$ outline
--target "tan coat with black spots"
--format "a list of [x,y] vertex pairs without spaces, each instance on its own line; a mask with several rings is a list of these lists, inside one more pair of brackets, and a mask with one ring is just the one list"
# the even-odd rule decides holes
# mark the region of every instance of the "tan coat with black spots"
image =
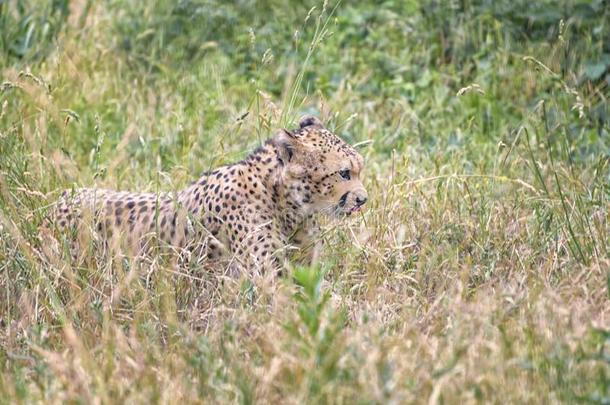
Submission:
[[288,246],[305,249],[317,232],[314,215],[321,212],[338,215],[348,215],[360,209],[367,199],[367,193],[360,179],[364,159],[356,150],[325,128],[316,117],[306,116],[301,119],[299,128],[293,131],[283,130],[242,161],[213,170],[182,191],[174,194],[135,193],[88,188],[65,192],[54,210],[53,222],[69,239],[72,256],[77,260],[83,253],[82,245],[92,241],[104,249],[133,256],[150,253],[156,249],[170,249],[198,260],[212,260],[227,259],[242,269],[261,269],[281,266]]

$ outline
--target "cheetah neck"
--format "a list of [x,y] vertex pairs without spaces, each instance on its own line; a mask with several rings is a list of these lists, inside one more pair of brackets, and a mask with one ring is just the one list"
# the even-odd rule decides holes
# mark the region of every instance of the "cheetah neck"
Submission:
[[274,212],[284,235],[288,238],[297,231],[305,226],[312,215],[306,196],[303,196],[298,180],[294,180],[288,181],[290,178],[286,172],[285,165],[279,157],[278,149],[271,143],[267,144],[250,155],[246,160],[257,164],[262,163],[264,166],[260,174],[260,180],[271,196],[272,201],[275,206]]

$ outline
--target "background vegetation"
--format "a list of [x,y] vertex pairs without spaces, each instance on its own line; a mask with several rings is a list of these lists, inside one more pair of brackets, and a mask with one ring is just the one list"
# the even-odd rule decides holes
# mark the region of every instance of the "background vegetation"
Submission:
[[[4,0],[0,2],[0,298],[0,397],[2,402],[266,402],[315,403],[610,402],[610,109],[610,2],[603,0],[425,0],[336,2],[187,0],[150,2],[74,0]],[[201,268],[178,274],[159,259],[143,275],[121,260],[92,261],[86,268],[74,267],[60,257],[50,260],[41,255],[38,227],[61,189],[84,185],[149,191],[178,189],[208,168],[240,158],[281,125],[290,127],[302,113],[315,113],[348,142],[359,145],[367,163],[365,176],[372,202],[360,217],[327,225],[321,266],[276,281],[245,276],[237,280]]]

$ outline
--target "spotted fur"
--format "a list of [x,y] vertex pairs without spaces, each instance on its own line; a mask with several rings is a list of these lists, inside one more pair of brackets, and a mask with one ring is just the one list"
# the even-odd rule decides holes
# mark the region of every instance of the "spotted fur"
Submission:
[[223,258],[231,260],[244,268],[277,266],[289,245],[304,248],[310,245],[309,239],[315,236],[316,228],[314,215],[320,212],[349,215],[366,202],[367,194],[359,177],[363,166],[363,159],[357,151],[325,128],[316,117],[306,116],[300,120],[300,127],[295,131],[282,130],[242,161],[208,172],[184,190],[174,194],[135,193],[88,188],[65,192],[55,208],[54,221],[56,227],[71,238],[72,252],[76,259],[88,234],[107,249],[138,255],[156,248],[160,248],[189,253],[197,259],[216,260]]

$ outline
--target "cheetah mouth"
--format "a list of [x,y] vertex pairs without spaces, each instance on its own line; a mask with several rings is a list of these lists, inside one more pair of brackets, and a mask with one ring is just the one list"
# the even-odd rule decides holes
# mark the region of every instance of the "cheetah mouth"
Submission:
[[354,207],[348,210],[343,210],[343,212],[346,216],[350,216],[353,214],[355,214],[361,212],[362,208],[361,206],[354,206]]

